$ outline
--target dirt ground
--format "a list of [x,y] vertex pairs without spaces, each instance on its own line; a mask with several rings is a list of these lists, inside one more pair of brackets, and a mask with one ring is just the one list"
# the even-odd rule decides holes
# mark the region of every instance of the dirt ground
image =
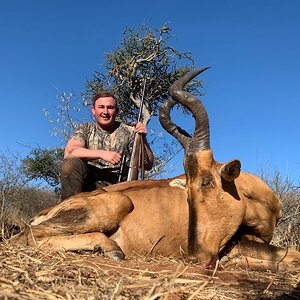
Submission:
[[0,243],[0,299],[169,299],[293,299],[300,299],[300,272],[292,273],[283,272],[277,273],[272,273],[268,271],[256,271],[231,267],[223,268],[219,266],[218,270],[205,270],[195,264],[191,264],[178,260],[163,258],[146,258],[142,257],[128,258],[121,262],[114,262],[96,253],[59,253],[43,251],[26,247],[13,247],[5,243]]

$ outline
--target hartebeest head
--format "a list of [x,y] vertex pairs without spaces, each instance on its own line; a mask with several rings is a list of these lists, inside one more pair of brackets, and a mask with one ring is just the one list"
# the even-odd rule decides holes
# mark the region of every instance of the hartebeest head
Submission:
[[[219,252],[236,232],[242,222],[245,211],[245,204],[240,198],[235,187],[234,179],[239,176],[241,164],[239,160],[234,160],[224,164],[215,161],[210,146],[209,122],[206,110],[202,103],[198,98],[183,90],[183,87],[196,76],[209,68],[204,68],[189,73],[172,84],[168,91],[173,99],[168,99],[162,106],[160,112],[160,121],[163,127],[181,143],[185,150],[184,165],[187,180],[186,185],[188,197],[189,213],[188,246],[189,257],[190,256],[200,260],[207,265],[214,263]],[[170,110],[177,103],[179,103],[187,108],[192,114],[195,120],[195,129],[192,138],[170,120]]]

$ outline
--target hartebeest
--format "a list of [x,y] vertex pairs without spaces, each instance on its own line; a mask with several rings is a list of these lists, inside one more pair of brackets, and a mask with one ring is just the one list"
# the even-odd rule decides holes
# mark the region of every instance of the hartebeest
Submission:
[[[240,171],[241,165],[239,160],[233,160],[227,163],[215,162],[210,145],[209,121],[206,111],[200,100],[182,89],[185,85],[197,75],[207,69],[205,68],[187,74],[172,85],[169,90],[172,99],[167,100],[162,106],[160,112],[160,121],[163,127],[179,141],[185,149],[184,166],[185,174],[172,179],[125,182],[98,190],[73,196],[54,207],[37,215],[26,229],[17,236],[12,238],[12,241],[55,250],[88,250],[101,249],[105,255],[117,260],[138,253],[143,255],[186,256],[197,260],[206,266],[211,266],[224,252],[232,250],[228,246],[233,239],[239,239],[248,233],[262,242],[252,241],[246,242],[247,256],[251,252],[275,263],[284,256],[285,250],[267,245],[271,240],[274,228],[281,215],[281,204],[271,189],[256,176]],[[176,103],[180,103],[192,112],[196,124],[193,137],[189,137],[171,121],[170,110]],[[288,258],[288,264],[299,257],[299,253],[293,252]]]

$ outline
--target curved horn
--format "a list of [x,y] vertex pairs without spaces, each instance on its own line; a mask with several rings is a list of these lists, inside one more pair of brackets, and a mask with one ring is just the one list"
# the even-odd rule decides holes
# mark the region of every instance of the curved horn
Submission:
[[170,112],[171,108],[178,103],[172,99],[168,99],[161,105],[159,113],[159,120],[161,124],[164,129],[178,140],[185,150],[187,148],[188,144],[191,140],[192,139],[190,135],[185,131],[183,130],[178,126],[173,123],[170,116]]
[[169,89],[169,93],[173,99],[181,104],[187,108],[192,114],[195,120],[195,127],[194,134],[192,139],[189,143],[186,149],[186,154],[191,154],[195,153],[199,151],[206,150],[210,149],[210,143],[209,122],[206,110],[202,103],[198,98],[187,92],[182,89],[186,84],[196,76],[201,73],[208,69],[209,67],[199,69],[186,74],[186,75],[176,81],[171,85]]

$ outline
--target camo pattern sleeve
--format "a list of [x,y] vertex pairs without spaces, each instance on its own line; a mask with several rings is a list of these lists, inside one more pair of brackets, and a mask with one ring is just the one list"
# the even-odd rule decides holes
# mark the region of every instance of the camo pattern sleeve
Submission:
[[95,131],[96,129],[95,123],[85,123],[78,125],[78,126],[75,130],[71,138],[79,141],[84,144],[85,149],[86,148],[90,148],[86,145],[88,145],[89,135]]

